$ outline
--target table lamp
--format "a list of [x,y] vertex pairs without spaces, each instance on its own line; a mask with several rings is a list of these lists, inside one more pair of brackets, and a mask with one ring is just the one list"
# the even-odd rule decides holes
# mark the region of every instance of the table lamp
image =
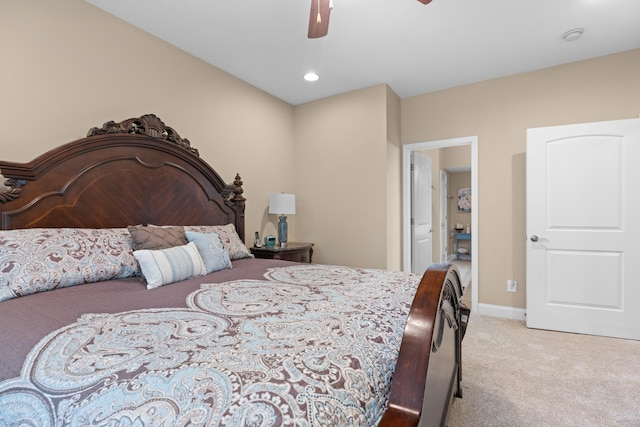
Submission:
[[295,194],[276,193],[270,195],[269,209],[269,213],[279,215],[278,232],[278,242],[281,247],[285,247],[288,240],[288,225],[286,221],[287,217],[286,215],[295,214]]

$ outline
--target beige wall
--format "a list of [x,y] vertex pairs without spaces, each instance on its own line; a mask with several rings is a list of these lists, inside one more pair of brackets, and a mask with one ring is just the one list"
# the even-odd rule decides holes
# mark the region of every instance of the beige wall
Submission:
[[[276,217],[266,215],[269,193],[294,190],[293,107],[199,60],[81,0],[50,1],[46,0],[3,1],[0,14],[0,43],[2,55],[0,71],[0,116],[3,131],[0,143],[0,156],[5,160],[20,162],[29,161],[46,150],[84,136],[90,127],[102,125],[107,120],[118,121],[148,113],[155,113],[199,149],[202,157],[213,166],[227,182],[231,182],[238,171],[242,176],[248,201],[246,217],[248,243],[253,243],[253,231],[275,232]],[[291,234],[295,238],[295,224]]]
[[[402,104],[402,144],[478,135],[479,230],[473,231],[479,238],[479,303],[525,308],[525,280],[525,168],[526,128],[638,117],[640,113],[640,49],[598,58],[403,99]],[[506,280],[515,278],[519,284],[517,293],[506,293]]]
[[387,185],[400,186],[393,181],[399,180],[399,159],[394,179],[385,172],[388,168],[388,158],[396,158],[396,143],[387,139],[387,85],[379,85],[374,87],[328,98],[295,107],[294,112],[296,146],[295,151],[295,169],[297,198],[300,214],[297,220],[301,221],[299,232],[302,240],[315,242],[314,261],[332,264],[347,264],[353,266],[387,268],[387,235],[388,200],[394,200],[388,194]]
[[471,160],[471,145],[463,145],[461,146],[448,147],[442,150],[442,167],[449,170],[456,170],[465,169],[470,170],[472,161]]
[[153,112],[191,142],[226,181],[231,182],[238,171],[242,176],[248,201],[246,210],[247,244],[253,244],[253,231],[260,231],[262,236],[276,233],[276,217],[268,214],[268,197],[273,192],[293,192],[297,194],[297,214],[289,217],[290,240],[316,242],[314,261],[398,269],[401,263],[400,202],[400,99],[385,85],[331,98],[296,108],[295,121],[293,107],[201,61],[81,0],[48,1],[29,0],[18,2],[6,2],[0,15],[0,42],[3,54],[3,65],[0,69],[0,115],[4,122],[0,151],[2,159],[18,162],[29,161],[46,150],[86,135],[87,130],[108,120],[121,120]]
[[388,85],[386,91],[387,119],[387,185],[386,189],[387,199],[387,239],[386,243],[387,255],[387,262],[384,268],[392,270],[402,270],[402,185],[401,176],[402,158],[401,135],[401,116],[400,112],[401,100]]

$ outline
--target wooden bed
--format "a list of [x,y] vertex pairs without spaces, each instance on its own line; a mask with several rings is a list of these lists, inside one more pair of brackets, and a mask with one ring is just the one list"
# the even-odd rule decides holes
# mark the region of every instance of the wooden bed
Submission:
[[[352,408],[346,404],[350,414],[331,414],[309,407],[320,407],[336,400],[350,401],[343,391],[318,403],[304,403],[301,396],[344,386],[348,392],[351,379],[323,385],[321,373],[315,372],[306,388],[279,382],[277,388],[297,390],[296,405],[306,409],[306,413],[296,415],[279,397],[268,401],[267,392],[242,395],[244,390],[233,389],[233,395],[241,394],[242,404],[230,403],[235,409],[207,415],[206,403],[220,396],[194,397],[202,406],[188,417],[190,425],[340,425],[347,418],[352,425],[409,426],[445,425],[453,396],[461,397],[461,348],[469,311],[460,301],[462,293],[456,268],[445,264],[431,266],[422,278],[410,274],[331,266],[301,265],[283,261],[251,259],[232,259],[233,267],[152,290],[146,290],[140,277],[71,286],[11,298],[0,303],[0,424],[31,422],[41,425],[75,425],[79,423],[108,424],[101,411],[94,411],[90,421],[86,414],[96,393],[113,393],[112,408],[119,420],[135,420],[142,425],[160,421],[174,426],[185,421],[180,405],[165,396],[164,401],[150,391],[137,407],[118,401],[116,393],[135,393],[138,382],[154,373],[154,369],[129,368],[126,375],[111,373],[81,390],[57,392],[37,374],[37,360],[54,345],[47,342],[65,331],[79,331],[82,318],[90,323],[96,316],[123,316],[138,312],[150,317],[165,306],[183,316],[184,304],[176,304],[168,290],[185,288],[179,300],[193,303],[203,289],[219,292],[217,287],[241,281],[244,286],[256,286],[263,278],[283,277],[282,270],[290,275],[319,274],[348,273],[359,287],[376,275],[413,295],[407,303],[391,304],[381,317],[394,317],[402,304],[408,313],[396,327],[402,329],[395,349],[398,358],[387,362],[395,369],[381,388],[382,407]],[[118,122],[106,122],[102,127],[90,129],[86,137],[58,147],[25,164],[0,161],[0,173],[4,176],[6,189],[0,188],[1,230],[46,229],[117,229],[134,225],[181,226],[219,226],[232,224],[241,240],[245,237],[243,183],[239,175],[229,185],[205,162],[187,140],[153,114]],[[11,266],[1,264],[4,248],[0,246],[0,297]],[[270,366],[268,373],[279,378],[292,367]],[[152,401],[154,413],[146,423],[141,407],[148,411]],[[106,297],[122,291],[121,301],[114,303]],[[236,312],[219,318],[240,323]],[[216,368],[209,359],[198,361],[210,369]],[[246,333],[246,325],[234,324],[239,334]],[[82,348],[85,353],[98,345],[93,341]],[[369,347],[387,338],[373,337]],[[211,360],[221,356],[211,347]],[[154,367],[160,362],[146,360],[147,365]],[[182,367],[173,367],[166,372],[179,372]],[[68,408],[80,408],[81,417]],[[374,329],[365,334],[373,336],[380,332]],[[261,293],[250,304],[259,304]],[[259,383],[269,390],[277,386]],[[59,362],[49,361],[48,370]],[[191,356],[196,350],[183,350]],[[247,374],[228,374],[235,378]],[[374,295],[371,301],[384,299]],[[363,325],[371,320],[359,320]]]

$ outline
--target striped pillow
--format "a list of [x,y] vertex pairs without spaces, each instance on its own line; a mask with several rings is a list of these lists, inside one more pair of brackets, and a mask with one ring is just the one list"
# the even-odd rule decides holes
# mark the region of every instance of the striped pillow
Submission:
[[147,283],[147,289],[151,289],[159,287],[163,285],[181,281],[189,278],[206,274],[206,268],[202,260],[194,243],[189,243],[186,245],[158,250],[139,250],[133,252],[134,257],[138,260],[143,275]]

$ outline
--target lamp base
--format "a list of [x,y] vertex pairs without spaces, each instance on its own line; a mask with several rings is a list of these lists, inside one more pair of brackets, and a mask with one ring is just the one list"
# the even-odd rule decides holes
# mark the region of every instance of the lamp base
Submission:
[[285,215],[281,215],[280,217],[279,215],[278,232],[278,240],[280,247],[285,247],[287,243],[288,239],[288,226],[287,221],[286,223],[287,218]]

